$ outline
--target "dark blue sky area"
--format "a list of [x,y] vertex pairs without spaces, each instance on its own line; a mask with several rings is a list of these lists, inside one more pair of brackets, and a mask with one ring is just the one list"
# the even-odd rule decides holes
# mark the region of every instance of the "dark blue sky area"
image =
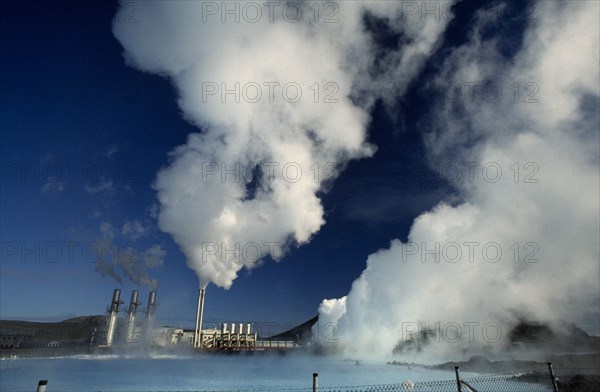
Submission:
[[[197,129],[181,118],[174,90],[167,79],[133,70],[124,63],[121,47],[110,30],[117,4],[103,1],[6,1],[1,1],[1,108],[0,114],[2,177],[1,187],[1,318],[59,319],[74,315],[103,313],[114,288],[121,287],[113,278],[96,273],[93,249],[85,246],[98,239],[101,222],[108,222],[119,231],[126,222],[137,220],[149,229],[135,244],[137,250],[159,243],[167,252],[163,267],[149,271],[159,282],[160,315],[165,324],[193,326],[198,280],[170,236],[159,231],[151,214],[156,197],[151,185],[159,168],[167,163],[167,153]],[[464,42],[471,16],[480,2],[463,2],[456,7],[457,18],[451,24],[444,44],[391,116],[380,104],[374,110],[368,138],[379,148],[374,158],[351,162],[327,194],[322,195],[327,223],[308,245],[292,249],[280,263],[269,262],[249,272],[244,269],[229,291],[209,286],[205,318],[219,320],[299,322],[315,315],[321,300],[345,295],[364,268],[367,256],[396,238],[405,239],[413,219],[442,200],[452,200],[453,188],[427,167],[421,138],[430,97],[419,88],[451,48]],[[506,35],[514,44],[507,46],[507,55],[519,45],[519,28]],[[136,286],[126,278],[122,287],[126,298]],[[72,255],[65,243],[72,243]],[[514,27],[521,25],[515,16]],[[141,288],[144,298],[148,290]]]

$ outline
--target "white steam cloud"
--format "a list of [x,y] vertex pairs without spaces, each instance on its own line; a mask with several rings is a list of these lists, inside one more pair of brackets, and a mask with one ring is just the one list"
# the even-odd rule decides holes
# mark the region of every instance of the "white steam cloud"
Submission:
[[[200,128],[200,132],[189,135],[187,143],[171,151],[169,164],[159,172],[154,186],[160,202],[159,227],[171,235],[186,255],[188,264],[197,274],[203,286],[211,282],[229,289],[241,268],[253,268],[265,256],[278,260],[290,245],[307,243],[324,223],[324,212],[317,192],[326,190],[327,181],[336,177],[348,161],[372,155],[375,149],[365,142],[370,108],[377,97],[389,104],[415,76],[435,46],[449,19],[449,6],[439,10],[437,16],[423,20],[413,15],[415,9],[400,2],[378,1],[324,2],[239,2],[149,1],[123,4],[114,21],[113,32],[124,48],[127,62],[133,67],[169,78],[177,88],[180,106],[186,119]],[[404,40],[395,51],[377,46],[364,22],[367,14]]]
[[[476,345],[483,351],[493,351],[505,344],[509,328],[521,317],[557,326],[560,319],[586,326],[598,321],[600,284],[599,245],[599,135],[598,128],[599,72],[599,4],[595,2],[562,2],[540,1],[536,9],[537,22],[527,28],[522,47],[514,58],[507,60],[500,55],[498,41],[483,34],[498,27],[489,12],[479,14],[468,43],[454,51],[446,60],[432,87],[463,86],[463,99],[442,99],[432,110],[431,128],[426,139],[432,167],[442,168],[448,177],[463,176],[455,182],[463,201],[456,205],[441,204],[414,220],[407,243],[393,239],[389,248],[369,255],[366,268],[344,299],[323,301],[319,310],[321,327],[335,321],[341,345],[361,353],[390,354],[397,342],[413,339],[429,329],[453,335],[443,337],[438,343],[422,347],[421,358],[451,359]],[[487,91],[489,99],[482,98],[481,88],[471,100],[465,82],[499,87],[504,95],[492,102],[496,89]],[[418,354],[409,350],[411,361]],[[481,173],[486,163],[489,171]],[[503,171],[498,178],[497,167]],[[494,327],[483,330],[488,323]]]

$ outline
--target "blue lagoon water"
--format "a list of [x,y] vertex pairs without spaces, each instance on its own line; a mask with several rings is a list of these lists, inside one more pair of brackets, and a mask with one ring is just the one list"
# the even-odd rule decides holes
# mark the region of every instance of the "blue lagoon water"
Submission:
[[450,380],[455,376],[452,372],[429,370],[424,368],[387,365],[383,362],[355,361],[299,354],[285,355],[198,355],[184,356],[119,356],[113,355],[26,359],[8,359],[0,361],[0,392],[35,391],[39,379],[48,379],[47,392],[62,391],[196,391],[223,390],[254,390],[308,388],[312,387],[312,372],[319,373],[319,387],[331,387],[401,383],[406,380],[417,381]]

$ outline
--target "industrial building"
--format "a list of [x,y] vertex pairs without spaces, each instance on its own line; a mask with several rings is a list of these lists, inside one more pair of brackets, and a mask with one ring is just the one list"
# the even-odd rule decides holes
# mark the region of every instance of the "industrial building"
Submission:
[[111,302],[107,309],[106,324],[101,334],[102,337],[100,347],[106,348],[117,347],[125,347],[135,344],[143,344],[147,346],[163,348],[177,346],[183,347],[190,346],[196,350],[209,351],[230,351],[253,350],[286,349],[299,347],[298,342],[284,340],[280,341],[272,340],[259,340],[257,332],[252,330],[252,323],[221,323],[219,328],[203,329],[204,302],[206,290],[203,288],[199,290],[195,330],[189,331],[179,328],[164,327],[154,328],[153,320],[157,304],[155,291],[150,292],[145,318],[137,317],[138,307],[142,304],[139,300],[139,293],[136,289],[132,291],[129,305],[124,318],[118,318],[121,306],[125,303],[121,299],[121,290],[117,289],[114,290]]
[[299,341],[281,340],[263,340],[259,339],[257,332],[252,332],[252,323],[221,323],[220,328],[208,329],[202,329],[205,297],[206,293],[206,287],[199,288],[195,328],[191,343],[195,349],[206,351],[230,351],[253,350],[263,351],[268,350],[278,350],[291,349],[300,347]]
[[315,322],[316,318],[281,334],[267,338],[259,336],[259,332],[253,323],[227,322],[211,323],[211,328],[203,328],[204,303],[206,290],[200,289],[198,295],[198,303],[195,328],[191,330],[166,326],[155,326],[155,318],[158,305],[156,292],[150,290],[145,310],[141,310],[140,294],[138,290],[132,290],[128,306],[124,308],[120,289],[115,289],[105,315],[75,317],[64,321],[44,323],[12,320],[0,320],[0,350],[22,350],[55,349],[57,353],[61,351],[78,352],[94,352],[98,350],[115,350],[135,348],[178,349],[190,348],[199,351],[254,351],[285,350],[301,347],[303,340]]

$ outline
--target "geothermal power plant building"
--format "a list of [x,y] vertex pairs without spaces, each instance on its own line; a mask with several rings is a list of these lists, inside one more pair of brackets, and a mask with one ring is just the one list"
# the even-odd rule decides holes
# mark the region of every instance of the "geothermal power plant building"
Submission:
[[[199,351],[232,351],[253,350],[262,351],[272,349],[277,350],[295,348],[309,342],[304,337],[306,332],[310,333],[316,318],[282,333],[266,338],[260,336],[261,324],[230,322],[211,323],[210,327],[206,327],[203,316],[206,290],[199,291],[195,328],[187,329],[164,326],[155,327],[156,312],[158,305],[156,291],[149,291],[145,311],[141,306],[139,290],[132,290],[127,308],[122,299],[122,290],[116,289],[113,293],[104,315],[80,316],[57,322],[31,322],[15,320],[0,320],[0,350],[29,349],[64,349],[88,352],[108,350],[161,348],[173,349],[177,346],[183,349],[189,348]],[[273,334],[272,323],[268,323],[268,330]]]
[[[203,318],[206,290],[205,288],[199,288],[195,327],[191,341],[192,347],[199,350],[212,351],[227,351],[280,349],[298,348],[298,342],[286,340],[260,340],[256,331],[252,332],[252,323],[221,323],[219,328],[203,329]],[[181,330],[181,334],[179,340],[185,341],[185,333]]]
[[118,314],[121,307],[124,303],[121,299],[121,289],[115,289],[110,304],[107,309],[106,323],[104,329],[106,339],[100,339],[100,347],[110,348],[115,347],[132,347],[136,344],[142,344],[147,347],[151,346],[164,347],[176,345],[188,345],[197,350],[208,351],[229,351],[252,350],[285,349],[298,347],[298,342],[287,340],[259,340],[258,332],[254,331],[252,323],[222,323],[216,328],[203,329],[203,318],[206,289],[201,288],[198,293],[198,299],[195,328],[191,331],[180,328],[161,327],[154,329],[154,321],[157,305],[155,290],[150,292],[144,318],[138,316],[138,308],[143,304],[139,300],[139,290],[132,290],[129,305],[123,318],[119,319]]
[[202,330],[204,306],[206,290],[205,288],[199,288],[198,301],[196,317],[196,321],[192,344],[195,349],[208,350],[239,350],[256,349],[257,334],[251,332],[251,324],[231,323],[228,330],[228,323],[222,323],[220,329],[212,329]]

